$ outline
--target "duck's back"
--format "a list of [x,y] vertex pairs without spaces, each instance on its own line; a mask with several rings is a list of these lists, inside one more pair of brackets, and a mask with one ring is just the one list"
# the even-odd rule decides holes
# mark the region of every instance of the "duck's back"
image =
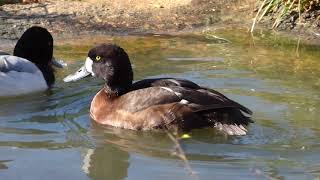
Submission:
[[217,91],[208,88],[202,87],[191,81],[185,79],[167,78],[156,78],[154,79],[146,79],[139,81],[135,82],[132,86],[131,91],[151,87],[158,87],[167,88],[167,90],[172,91],[177,91],[179,92],[175,92],[181,94],[179,91],[183,91],[184,93],[185,94],[183,98],[193,99],[192,102],[196,101],[203,105],[210,104],[214,103],[213,102],[218,100],[218,104],[222,105],[221,104],[221,102],[226,102],[237,108],[243,112],[247,114],[252,114],[252,111],[236,102],[228,98],[221,93]]
[[30,93],[44,90],[48,88],[48,87],[41,71],[31,62],[25,59],[19,57],[8,55],[1,55],[0,58],[0,96],[12,96]]

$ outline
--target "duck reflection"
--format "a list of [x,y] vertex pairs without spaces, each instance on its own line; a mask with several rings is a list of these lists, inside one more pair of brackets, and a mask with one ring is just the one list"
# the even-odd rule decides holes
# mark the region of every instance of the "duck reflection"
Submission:
[[128,174],[127,173],[129,165],[129,154],[112,145],[100,145],[93,149],[88,149],[84,157],[83,162],[82,170],[92,179],[94,180],[103,179],[110,179],[117,180],[124,179],[126,178]]
[[[83,161],[82,170],[92,179],[112,179],[116,180],[121,179],[125,179],[128,175],[128,170],[130,163],[129,158],[131,152],[147,154],[152,156],[163,157],[170,157],[170,154],[168,153],[166,145],[172,147],[172,144],[165,134],[161,133],[145,133],[134,131],[130,131],[112,127],[106,127],[92,122],[91,127],[88,132],[95,142],[95,148],[85,150],[83,157]],[[137,141],[142,138],[144,140],[141,142]],[[153,147],[157,149],[150,149],[150,147]],[[157,143],[156,147],[154,144]]]
[[107,126],[103,126],[92,121],[91,136],[96,140],[98,145],[107,146],[112,145],[128,153],[140,153],[144,155],[155,157],[172,158],[171,151],[174,147],[173,143],[168,137],[166,133],[159,131],[160,132],[154,131],[137,131],[129,130]]
[[[91,126],[88,130],[89,136],[93,138],[95,147],[86,151],[83,160],[83,165],[82,167],[83,171],[87,173],[90,178],[95,179],[104,179],[108,176],[108,179],[125,179],[128,175],[128,169],[130,165],[132,165],[129,159],[131,153],[137,153],[144,156],[153,157],[164,159],[178,159],[177,157],[172,155],[172,153],[175,149],[175,145],[165,132],[144,131],[146,132],[128,130],[107,126],[103,126],[92,121],[91,122]],[[189,160],[223,160],[226,156],[218,156],[193,153],[194,152],[186,152]],[[193,136],[193,140],[182,141],[181,145],[184,149],[188,149],[184,147],[189,142],[196,143],[197,136]],[[221,138],[220,140],[226,142],[226,138],[223,136],[215,136]],[[195,133],[201,136],[199,139],[204,139],[200,133]],[[213,137],[211,137],[211,142],[212,144]],[[208,131],[204,136],[207,136]],[[219,140],[215,139],[217,143]]]

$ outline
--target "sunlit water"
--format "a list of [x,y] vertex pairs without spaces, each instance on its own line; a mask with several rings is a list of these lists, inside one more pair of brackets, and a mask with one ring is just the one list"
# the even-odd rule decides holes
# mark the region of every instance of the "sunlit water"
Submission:
[[[135,80],[154,77],[176,77],[189,79],[201,85],[215,89],[253,110],[255,123],[250,126],[248,135],[239,137],[228,137],[211,129],[194,130],[190,134],[192,138],[181,140],[181,145],[187,156],[189,164],[199,179],[315,179],[320,177],[320,92],[320,47],[299,45],[294,41],[289,41],[269,33],[258,34],[252,37],[238,30],[227,30],[198,35],[170,36],[132,36],[114,37],[108,36],[90,37],[68,40],[59,40],[56,44],[54,55],[70,64],[66,70],[57,70],[56,86],[50,91],[18,97],[0,99],[0,179],[162,179],[192,179],[183,162],[172,154],[175,146],[165,133],[157,132],[139,132],[100,126],[92,122],[88,115],[89,105],[94,94],[100,89],[102,82],[91,77],[74,83],[64,84],[61,79],[76,70],[82,65],[89,49],[96,44],[104,42],[114,42],[126,49],[134,65]],[[217,35],[223,39],[214,38],[212,34]]]

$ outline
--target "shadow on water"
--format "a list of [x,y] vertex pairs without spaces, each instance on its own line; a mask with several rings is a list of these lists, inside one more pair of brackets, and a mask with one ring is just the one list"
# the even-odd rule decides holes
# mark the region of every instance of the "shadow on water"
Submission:
[[[57,41],[55,49],[55,56],[67,61],[68,69],[57,71],[57,83],[51,91],[12,98],[2,98],[0,106],[0,153],[4,155],[0,160],[0,167],[3,178],[17,179],[21,176],[30,179],[51,174],[50,179],[66,178],[75,179],[139,179],[190,179],[190,177],[179,159],[172,155],[175,146],[164,132],[139,132],[101,126],[91,122],[88,113],[91,100],[103,83],[99,80],[88,78],[78,82],[66,84],[62,83],[62,78],[78,69],[83,63],[89,49],[96,44],[104,42],[114,42],[126,49],[133,63],[136,80],[153,77],[175,77],[189,79],[201,85],[216,89],[253,110],[255,123],[250,127],[248,136],[234,137],[227,137],[212,129],[193,130],[190,134],[192,138],[181,141],[181,145],[186,154],[192,168],[201,179],[258,179],[312,179],[320,176],[318,152],[320,148],[319,140],[320,134],[318,116],[320,107],[319,84],[320,52],[318,46],[307,46],[300,44],[297,55],[297,44],[267,32],[263,32],[253,37],[239,30],[219,30],[205,34],[176,36],[99,36]],[[222,37],[218,40],[211,37]]]

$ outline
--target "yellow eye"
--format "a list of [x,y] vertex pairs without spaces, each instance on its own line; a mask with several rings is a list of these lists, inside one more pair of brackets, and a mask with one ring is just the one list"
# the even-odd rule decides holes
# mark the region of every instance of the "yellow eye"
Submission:
[[101,56],[96,56],[95,60],[96,59],[98,62],[101,58]]

